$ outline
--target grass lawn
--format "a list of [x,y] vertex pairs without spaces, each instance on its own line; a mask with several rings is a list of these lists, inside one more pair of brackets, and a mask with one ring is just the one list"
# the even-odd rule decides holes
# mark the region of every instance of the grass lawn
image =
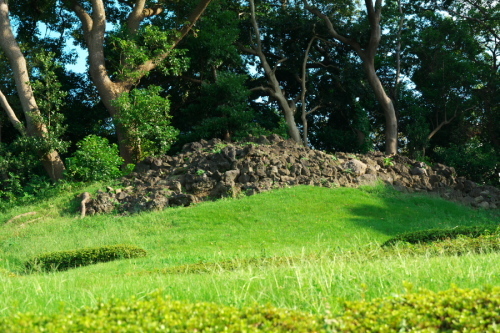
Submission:
[[[0,215],[0,316],[9,316],[17,312],[52,313],[71,310],[114,297],[125,298],[134,295],[138,297],[159,290],[177,300],[216,302],[220,304],[241,306],[259,303],[317,313],[340,312],[343,301],[387,296],[402,292],[410,285],[438,291],[448,289],[453,284],[466,288],[500,285],[500,255],[495,253],[454,256],[410,256],[402,252],[387,256],[378,245],[399,233],[423,229],[498,223],[500,211],[475,210],[434,197],[402,194],[381,186],[358,189],[340,188],[333,189],[302,186],[272,191],[250,197],[202,203],[188,208],[176,208],[130,216],[104,215],[80,219],[76,210],[75,193],[67,192],[53,199],[10,209]],[[27,274],[24,270],[24,261],[42,253],[116,244],[131,244],[144,248],[148,253],[147,257],[98,264],[62,272]],[[223,263],[230,261],[235,264],[231,269],[216,264],[202,273],[172,272],[172,268],[195,263]],[[38,212],[5,224],[11,217],[27,212]],[[262,264],[250,264],[256,260]]]

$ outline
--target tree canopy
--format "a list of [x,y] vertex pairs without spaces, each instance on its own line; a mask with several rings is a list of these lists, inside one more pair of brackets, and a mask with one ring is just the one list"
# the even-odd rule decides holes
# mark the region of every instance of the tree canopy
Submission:
[[[0,198],[14,197],[33,182],[48,178],[55,181],[75,174],[64,170],[68,160],[80,155],[81,143],[99,136],[118,146],[123,165],[139,162],[144,157],[176,152],[186,142],[216,137],[226,140],[237,140],[246,136],[278,133],[309,147],[328,151],[361,152],[380,150],[390,155],[403,154],[429,162],[439,162],[455,166],[461,174],[477,181],[498,184],[500,153],[500,6],[497,1],[479,0],[414,1],[406,0],[325,1],[321,0],[193,0],[183,1],[151,0],[1,0],[0,106]],[[79,56],[76,46],[88,51],[86,73],[75,73],[68,68]]]

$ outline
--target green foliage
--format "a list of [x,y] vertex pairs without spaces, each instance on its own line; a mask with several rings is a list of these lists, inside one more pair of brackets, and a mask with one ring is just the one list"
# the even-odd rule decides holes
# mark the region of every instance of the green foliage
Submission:
[[256,305],[249,307],[239,308],[204,302],[191,303],[172,300],[158,292],[143,297],[124,300],[114,299],[108,302],[99,302],[97,306],[84,308],[71,313],[62,313],[50,316],[30,314],[18,314],[12,318],[0,318],[0,329],[4,332],[14,333],[19,332],[94,332],[98,331],[117,332],[257,332],[439,332],[496,332],[500,302],[500,288],[476,289],[462,289],[454,287],[446,291],[436,292],[420,289],[418,293],[406,293],[378,299],[346,302],[344,312],[336,317],[328,313],[324,315],[314,315],[303,312],[267,306]]
[[246,136],[254,130],[259,128],[258,124],[255,120],[256,114],[249,106],[248,99],[251,92],[245,87],[246,75],[240,75],[228,72],[223,72],[218,75],[216,82],[203,84],[198,99],[183,110],[184,116],[193,123],[193,131],[189,134],[190,140],[208,139],[216,137],[223,139],[228,137],[238,139]]
[[[116,69],[117,78],[123,80],[140,78],[144,75],[150,74],[146,72],[137,71],[137,67],[150,60],[155,61],[162,72],[167,75],[179,75],[188,68],[188,59],[184,56],[187,51],[180,49],[172,49],[172,41],[179,32],[171,30],[163,31],[160,27],[153,25],[145,25],[133,34],[129,33],[126,26],[109,35],[109,44],[111,47],[111,58],[116,61],[113,65]],[[169,54],[166,58],[160,61],[162,54]]]
[[399,255],[406,254],[404,255],[415,256],[422,255],[427,257],[432,256],[454,256],[477,253],[478,254],[482,254],[496,252],[500,251],[500,238],[498,234],[494,234],[492,235],[480,235],[476,237],[470,237],[459,235],[455,238],[448,238],[428,243],[408,244],[410,243],[398,243],[396,247],[385,247],[388,255],[393,255],[396,253]]
[[61,271],[73,268],[90,265],[102,262],[107,262],[120,259],[126,259],[142,257],[146,256],[146,251],[135,246],[127,245],[115,245],[92,248],[87,248],[76,250],[54,252],[40,255],[28,260],[25,264],[26,271]]
[[202,262],[169,267],[162,269],[153,271],[147,273],[176,274],[192,274],[211,273],[219,271],[231,271],[239,269],[243,269],[249,267],[275,267],[286,266],[293,262],[300,261],[301,257],[255,257],[251,258],[246,258],[240,259],[238,258],[231,260],[216,262]]
[[135,89],[130,92],[123,93],[114,101],[114,105],[120,110],[120,114],[116,118],[119,124],[126,129],[128,143],[134,148],[135,157],[136,163],[147,157],[166,153],[180,132],[170,125],[171,116],[169,115],[170,105],[168,98],[160,97],[161,87],[151,85],[143,89]]
[[72,313],[49,316],[42,316],[30,314],[20,314],[13,318],[0,318],[0,330],[11,333],[18,332],[99,332],[237,332],[325,332],[324,323],[321,317],[297,311],[257,305],[239,309],[235,307],[223,306],[213,303],[189,303],[171,300],[162,296],[160,291],[139,299],[119,300],[115,299],[106,303],[100,302],[95,308],[86,308]]
[[484,235],[496,234],[500,232],[500,229],[495,225],[476,225],[472,226],[460,226],[450,229],[433,229],[410,232],[404,233],[390,239],[381,245],[384,246],[391,246],[396,244],[399,242],[405,242],[413,244],[424,243],[428,243],[443,240],[450,238],[453,239],[459,236],[478,237]]
[[[66,152],[70,143],[62,139],[67,127],[64,124],[64,117],[61,112],[65,104],[65,99],[68,94],[63,88],[55,72],[62,70],[62,65],[54,60],[56,54],[45,51],[41,51],[28,58],[31,71],[30,75],[35,79],[31,83],[40,113],[39,115],[31,113],[31,118],[35,126],[44,125],[48,131],[43,137],[26,135],[24,126],[20,129],[23,134],[18,136],[17,129],[10,133],[8,128],[5,136],[3,128],[1,132],[5,137],[0,138],[0,188],[0,198],[8,202],[12,202],[39,194],[50,184],[46,177],[46,173],[41,164],[40,155],[56,150],[60,153]],[[0,127],[6,127],[3,123],[4,119],[0,119]],[[21,107],[12,103],[12,107],[16,110]]]
[[394,166],[394,159],[391,157],[385,157],[383,161],[385,167],[386,166]]
[[43,169],[35,151],[33,149],[32,141],[23,139],[26,137],[21,137],[9,145],[0,144],[0,209],[11,204],[19,204],[24,201],[27,201],[37,196],[43,195],[52,185],[50,180]]
[[459,145],[455,144],[451,144],[447,147],[436,147],[434,151],[440,161],[445,164],[454,167],[459,175],[480,183],[488,183],[494,185],[498,185],[498,172],[500,169],[500,157],[493,147],[478,140],[478,138],[474,138],[465,144]]
[[67,174],[71,179],[83,181],[90,181],[109,180],[120,177],[122,174],[120,167],[124,160],[119,155],[117,144],[109,144],[108,139],[93,135],[89,135],[77,144],[78,149],[73,155],[73,157],[67,159]]
[[334,332],[478,332],[498,332],[498,309],[500,305],[500,287],[482,290],[476,289],[461,289],[454,287],[446,291],[436,292],[421,289],[418,293],[410,293],[369,301],[347,302],[342,316],[327,320],[331,325],[330,329]]
[[66,104],[65,99],[69,93],[61,89],[62,85],[55,72],[61,69],[63,65],[54,61],[55,53],[43,51],[36,55],[35,62],[35,67],[40,74],[38,79],[33,82],[32,86],[38,106],[43,117],[42,120],[48,130],[48,140],[52,141],[49,145],[50,149],[58,150],[60,153],[66,151],[68,144],[63,142],[59,139],[66,130],[66,126],[63,125],[64,117],[61,111]]

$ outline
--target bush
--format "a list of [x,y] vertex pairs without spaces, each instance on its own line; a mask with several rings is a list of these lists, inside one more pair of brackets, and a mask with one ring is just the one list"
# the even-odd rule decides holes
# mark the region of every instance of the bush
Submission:
[[0,319],[0,331],[12,333],[17,332],[325,332],[324,323],[321,317],[297,311],[276,308],[269,306],[256,306],[239,309],[212,303],[189,303],[171,300],[162,296],[158,293],[140,299],[124,300],[114,300],[108,303],[100,303],[96,308],[85,308],[74,313],[49,316],[43,316],[31,314],[21,314],[14,317]]
[[457,238],[451,239],[450,238],[435,242],[414,244],[404,243],[400,246],[396,247],[385,247],[389,251],[385,251],[386,255],[400,255],[402,254],[410,256],[422,255],[429,256],[441,256],[445,255],[450,256],[455,256],[475,253],[476,254],[482,254],[496,252],[500,251],[500,239],[499,235],[483,235],[473,238],[459,235]]
[[137,247],[129,245],[116,245],[112,246],[108,246],[75,250],[55,252],[40,255],[31,259],[25,263],[25,266],[28,271],[49,271],[56,270],[60,271],[78,267],[85,266],[101,262],[107,262],[119,259],[126,259],[146,256],[146,251]]
[[475,226],[460,226],[450,229],[433,229],[404,233],[390,239],[382,244],[383,247],[388,246],[392,246],[399,242],[405,242],[413,244],[424,243],[428,243],[448,239],[454,239],[461,235],[474,238],[484,235],[498,233],[500,230],[498,226],[490,225],[479,225]]
[[434,151],[440,161],[444,164],[454,167],[458,174],[479,183],[484,183],[496,186],[498,185],[498,172],[500,168],[500,156],[491,145],[483,142],[478,138],[474,138],[463,144],[458,145],[452,144],[448,147],[436,147]]
[[119,155],[119,151],[116,144],[109,144],[108,139],[93,135],[89,135],[77,144],[79,149],[74,153],[73,157],[67,159],[67,173],[70,178],[81,181],[98,181],[109,180],[120,177],[122,174],[120,167],[124,161]]
[[411,293],[369,301],[347,302],[342,316],[329,321],[333,332],[479,332],[498,332],[498,326],[500,322],[500,315],[498,311],[500,307],[500,287],[495,287],[490,290],[466,289],[460,289],[455,287],[447,291],[437,292],[422,290],[418,293]]
[[242,308],[238,308],[211,303],[190,303],[172,300],[164,297],[158,292],[140,299],[116,300],[105,303],[100,302],[97,307],[80,309],[75,312],[52,315],[18,314],[14,316],[0,319],[0,331],[8,333],[25,332],[197,332],[374,332],[497,332],[500,319],[498,311],[500,307],[500,288],[496,287],[486,290],[474,289],[470,290],[454,288],[446,291],[438,292],[422,290],[417,293],[410,293],[367,301],[346,302],[344,312],[337,316],[314,315],[298,311],[258,305]]

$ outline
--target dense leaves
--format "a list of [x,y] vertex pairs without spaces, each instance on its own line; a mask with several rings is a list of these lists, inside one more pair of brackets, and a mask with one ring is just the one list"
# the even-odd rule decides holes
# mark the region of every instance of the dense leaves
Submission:
[[[248,3],[231,0],[213,0],[191,31],[179,41],[185,21],[199,1],[172,2],[168,4],[147,1],[143,16],[139,21],[131,19],[135,2],[103,2],[108,26],[100,41],[105,58],[100,74],[94,69],[82,74],[68,70],[78,57],[72,44],[89,48],[80,19],[64,0],[33,0],[9,2],[10,14],[17,40],[27,61],[35,97],[41,112],[39,122],[47,125],[48,133],[44,138],[22,136],[3,111],[0,116],[0,192],[5,199],[21,194],[32,178],[45,177],[39,152],[57,151],[67,158],[78,149],[77,143],[89,135],[102,136],[119,145],[121,157],[130,162],[137,162],[148,156],[163,154],[173,147],[177,150],[186,142],[215,137],[232,141],[250,134],[285,133],[290,121],[285,122],[283,104],[269,90],[269,78],[255,53],[256,37]],[[382,2],[381,39],[374,60],[377,75],[396,109],[399,153],[431,162],[453,165],[459,174],[481,183],[498,184],[500,156],[500,23],[498,3],[489,1],[402,1]],[[292,120],[303,136],[302,140],[314,148],[330,151],[361,152],[384,150],[386,121],[381,103],[376,99],[366,74],[366,63],[350,42],[367,48],[371,34],[370,16],[363,4],[352,1],[311,1],[307,2],[328,18],[336,32],[351,42],[341,41],[332,38],[330,27],[301,1],[255,1],[262,49],[284,98],[293,112]],[[2,52],[0,56],[0,89],[22,123],[26,123],[12,76],[12,67]],[[98,82],[106,74],[114,85],[107,98]],[[92,13],[92,4],[83,1],[81,9]]]
[[483,289],[461,289],[454,287],[449,290],[436,293],[428,290],[422,290],[418,293],[405,293],[385,298],[352,302],[347,302],[344,311],[339,315],[314,315],[297,311],[266,306],[256,306],[240,308],[219,305],[212,303],[190,303],[172,300],[158,292],[139,299],[115,300],[106,303],[100,302],[96,307],[83,309],[70,313],[65,313],[49,316],[29,314],[19,314],[13,317],[0,319],[0,329],[5,332],[65,332],[69,331],[88,332],[104,331],[113,332],[299,332],[405,332],[414,331],[437,332],[496,332],[500,318],[497,310],[500,306],[500,288]]
[[119,155],[117,144],[109,144],[108,139],[93,135],[89,135],[77,144],[78,150],[74,153],[72,157],[67,159],[68,168],[67,173],[71,179],[81,181],[93,181],[110,180],[118,177],[122,175],[120,168],[124,160]]
[[146,256],[146,251],[138,247],[130,245],[115,245],[109,246],[57,252],[43,254],[35,257],[29,260],[25,263],[25,266],[28,271],[60,271],[103,262],[107,262],[120,259],[126,259],[142,257]]

